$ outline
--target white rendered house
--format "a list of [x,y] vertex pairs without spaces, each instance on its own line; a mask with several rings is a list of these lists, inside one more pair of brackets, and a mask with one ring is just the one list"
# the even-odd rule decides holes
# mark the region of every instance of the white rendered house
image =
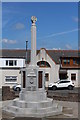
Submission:
[[[19,83],[20,85],[21,81],[21,78],[20,69],[24,67],[25,65],[25,61],[24,57],[18,56],[18,57],[13,54],[17,52],[16,51],[10,50],[10,53],[9,50],[2,50],[2,56],[0,58],[0,77],[1,75],[0,84],[0,88],[3,86],[8,86],[12,87],[14,84]],[[11,56],[10,54],[11,52]]]
[[[73,81],[76,87],[80,86],[79,77],[80,79],[80,59],[78,55],[78,52],[80,51],[74,50],[47,50],[44,48],[39,49],[41,50],[37,50],[37,54],[36,56],[35,63],[38,67],[39,66],[40,71],[44,69],[45,71],[45,84],[48,83],[48,84],[52,82],[56,81],[60,79],[66,79],[64,78],[71,79]],[[26,64],[25,62],[26,56],[26,50],[9,50],[5,49],[7,50],[2,50],[2,55],[0,57],[0,89],[2,85],[3,86],[8,86],[12,87],[15,83],[21,84],[21,68],[25,68]],[[30,57],[31,53],[29,49],[27,52],[27,65],[30,65]],[[24,82],[25,80],[24,74],[24,77]]]

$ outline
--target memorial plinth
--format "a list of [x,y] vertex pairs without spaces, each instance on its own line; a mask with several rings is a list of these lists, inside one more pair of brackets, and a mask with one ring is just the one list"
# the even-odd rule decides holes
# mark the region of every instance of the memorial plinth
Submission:
[[[19,117],[17,116],[26,117],[41,117],[57,115],[62,113],[62,107],[58,105],[58,104],[53,101],[53,99],[47,98],[47,95],[46,95],[44,83],[45,83],[45,71],[43,70],[40,71],[39,67],[36,64],[36,27],[35,23],[37,19],[35,18],[37,17],[33,16],[31,18],[32,23],[31,30],[31,62],[29,66],[24,69],[21,70],[22,80],[21,78],[22,89],[19,95],[19,98],[13,100],[11,104],[4,108],[4,111],[11,113],[12,113],[16,116]],[[24,79],[25,77],[25,81],[24,83]]]

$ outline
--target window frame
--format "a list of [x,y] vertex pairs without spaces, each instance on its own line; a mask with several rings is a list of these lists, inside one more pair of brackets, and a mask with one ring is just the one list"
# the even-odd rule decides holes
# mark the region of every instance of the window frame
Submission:
[[71,79],[72,81],[76,81],[76,73],[71,73]]
[[[17,76],[5,76],[5,80],[5,83],[17,83]],[[10,79],[8,80],[6,80],[6,79]],[[15,81],[14,79],[15,77]],[[13,79],[13,80],[12,81],[12,79]]]
[[65,59],[63,59],[63,63],[66,65],[67,64],[67,60]]
[[68,66],[70,63],[70,59],[68,59],[67,62]]
[[70,63],[70,59],[63,59],[64,66],[65,65],[69,65]]
[[49,73],[45,73],[45,80],[48,81],[49,81]]
[[14,66],[14,64],[13,60],[9,60],[9,66]]
[[76,59],[73,59],[73,65],[77,64],[76,63]]
[[8,66],[8,60],[6,60],[6,66]]
[[48,68],[51,67],[49,63],[46,61],[38,61],[37,64],[39,67],[44,67]]

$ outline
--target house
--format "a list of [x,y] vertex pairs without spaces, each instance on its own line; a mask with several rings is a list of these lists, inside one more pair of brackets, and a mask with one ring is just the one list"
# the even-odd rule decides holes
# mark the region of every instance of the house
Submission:
[[[59,80],[60,79],[71,79],[74,83],[76,87],[80,86],[79,77],[80,79],[80,51],[76,50],[47,50],[44,48],[39,49],[41,50],[37,50],[36,61],[35,60],[37,67],[38,65],[40,70],[44,69],[45,71],[45,83],[47,80],[48,84]],[[0,77],[1,75],[0,84],[0,89],[3,86],[8,86],[12,87],[13,85],[17,83],[21,84],[21,73],[20,71],[21,69],[26,67],[26,50],[16,50],[2,49],[4,50],[0,50],[0,53],[3,53],[1,54],[0,55]],[[27,65],[31,64],[30,63],[31,50],[30,52],[30,50],[27,50]],[[25,72],[23,75],[23,76],[25,80]]]

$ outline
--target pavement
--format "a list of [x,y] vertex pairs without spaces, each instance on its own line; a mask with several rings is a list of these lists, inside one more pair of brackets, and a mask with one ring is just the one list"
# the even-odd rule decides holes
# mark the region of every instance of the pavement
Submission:
[[[63,110],[61,115],[53,116],[51,116],[43,118],[23,118],[19,117],[21,118],[17,117],[17,118],[11,115],[12,114],[2,113],[3,118],[2,116],[2,120],[58,120],[56,119],[61,118],[61,120],[65,119],[66,120],[73,120],[74,117],[75,119],[76,120],[78,119],[76,118],[80,118],[79,112],[79,108],[80,104],[79,102],[75,102],[61,101],[55,101],[55,100],[53,101],[57,103],[62,106],[63,106]],[[8,100],[3,102],[2,103],[2,107],[3,107],[10,103],[11,101],[12,100]],[[0,113],[1,111],[1,105],[0,107]],[[0,117],[1,119],[1,115]]]
[[[63,101],[53,100],[56,102],[60,105],[63,106],[63,110],[61,115],[53,116],[42,118],[23,118],[19,117],[21,118],[17,117],[17,118],[11,115],[12,114],[3,113],[2,111],[2,107],[3,107],[9,104],[12,100],[8,100],[6,101],[0,101],[0,119],[3,120],[80,120],[77,118],[80,118],[80,102],[75,102]],[[51,96],[53,96],[53,94],[58,94],[56,93],[60,94],[63,94],[63,96],[67,95],[69,93],[80,93],[80,88],[74,88],[74,90],[66,90],[68,89],[64,90],[55,90],[57,91],[50,90],[48,91]]]

